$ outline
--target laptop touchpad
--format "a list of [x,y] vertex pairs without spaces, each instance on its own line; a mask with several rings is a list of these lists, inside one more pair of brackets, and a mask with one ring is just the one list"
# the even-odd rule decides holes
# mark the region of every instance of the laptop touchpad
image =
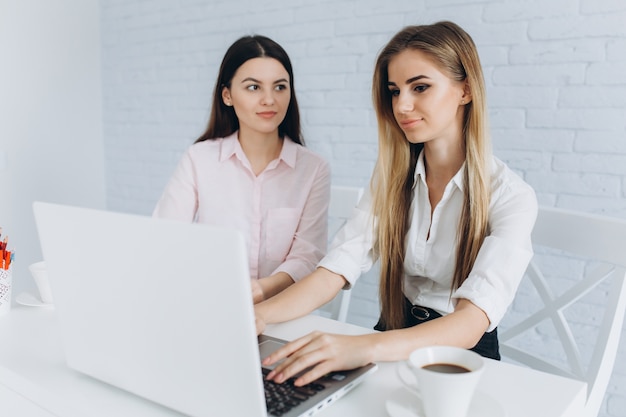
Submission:
[[[261,361],[279,348],[285,344],[272,340],[265,340],[259,344],[260,357]],[[276,364],[269,366],[265,366],[265,368],[272,369],[278,364]]]

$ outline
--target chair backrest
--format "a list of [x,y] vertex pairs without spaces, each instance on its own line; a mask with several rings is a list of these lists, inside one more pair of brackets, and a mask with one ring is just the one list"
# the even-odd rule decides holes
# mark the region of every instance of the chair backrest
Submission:
[[363,188],[359,187],[339,186],[331,186],[331,193],[328,212],[329,220],[329,242],[333,238],[338,231],[353,214],[353,210],[358,203],[363,193]]
[[[359,187],[339,186],[331,186],[331,194],[329,206],[329,232],[328,234],[330,243],[336,234],[351,216],[363,193],[363,188]],[[345,322],[347,318],[351,294],[351,290],[343,290],[331,301],[321,308],[318,312],[323,315],[340,321]]]
[[[615,361],[626,308],[626,221],[600,216],[541,206],[532,236],[536,254],[527,271],[527,277],[537,292],[529,296],[539,297],[543,306],[512,326],[504,329],[500,334],[501,352],[503,356],[536,369],[585,381],[588,385],[588,393],[584,416],[597,416],[605,394]],[[566,357],[548,359],[552,340],[543,342],[538,353],[519,347],[525,340],[519,336],[533,329],[546,339],[546,322],[551,322]],[[589,304],[583,297],[596,296],[601,293],[602,299],[592,299],[596,308],[605,310],[603,318],[593,323],[589,323],[590,316],[596,317],[584,309],[567,309],[571,306],[580,306],[581,299]],[[583,336],[576,339],[573,329],[582,329]],[[528,295],[518,293],[517,297],[526,297],[523,303],[528,304]],[[559,290],[555,292],[549,285],[555,283]],[[563,268],[560,262],[576,266]],[[562,288],[566,282],[573,283],[567,288]],[[540,258],[546,253],[543,265]]]

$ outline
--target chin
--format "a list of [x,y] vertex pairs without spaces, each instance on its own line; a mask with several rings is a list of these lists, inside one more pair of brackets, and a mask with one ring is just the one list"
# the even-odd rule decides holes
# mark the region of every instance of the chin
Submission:
[[414,135],[405,135],[406,138],[409,143],[414,144],[421,144],[425,142],[426,141],[424,138]]

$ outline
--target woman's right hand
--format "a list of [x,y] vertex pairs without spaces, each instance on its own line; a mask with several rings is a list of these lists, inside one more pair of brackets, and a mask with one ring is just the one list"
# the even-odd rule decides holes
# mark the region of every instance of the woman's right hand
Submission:
[[[289,321],[309,313],[315,309],[331,300],[339,292],[346,282],[342,276],[322,268],[318,268],[317,270],[274,296],[254,305],[256,330],[258,334],[264,331],[267,324]],[[274,276],[280,276],[280,272]],[[267,280],[267,277],[260,280]],[[267,291],[263,293],[267,296]]]
[[307,370],[304,374],[299,376],[294,383],[297,386],[303,386],[325,375],[331,371],[353,369],[373,361],[372,353],[374,344],[371,335],[352,336],[340,335],[318,332],[313,332],[281,347],[263,360],[263,365],[271,365],[280,363],[267,375],[267,379],[281,383],[301,372]]

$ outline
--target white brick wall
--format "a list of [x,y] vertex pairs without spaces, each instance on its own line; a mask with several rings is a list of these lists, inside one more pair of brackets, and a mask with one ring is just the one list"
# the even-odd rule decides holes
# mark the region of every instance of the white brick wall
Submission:
[[[322,0],[214,1],[192,0],[102,0],[104,123],[108,205],[110,209],[149,214],[182,152],[205,128],[216,70],[226,48],[242,34],[264,33],[282,44],[293,59],[296,86],[307,144],[331,162],[335,184],[366,185],[376,157],[376,130],[370,95],[371,75],[376,54],[392,34],[405,25],[448,19],[461,24],[476,40],[485,70],[495,152],[535,187],[541,203],[626,217],[626,3],[622,0],[413,0],[391,1]],[[366,275],[355,288],[349,320],[359,324],[373,325],[378,313],[375,273]],[[623,416],[626,408],[626,343],[622,343],[615,370],[601,416]]]

